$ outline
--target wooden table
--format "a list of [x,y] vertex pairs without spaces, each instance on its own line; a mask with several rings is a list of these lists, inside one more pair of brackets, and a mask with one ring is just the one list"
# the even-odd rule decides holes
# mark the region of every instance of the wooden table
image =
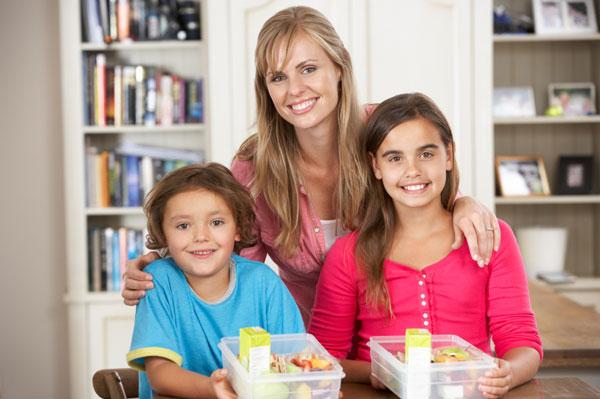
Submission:
[[[596,390],[577,378],[542,378],[533,380],[528,383],[514,389],[507,394],[503,399],[600,399],[600,392]],[[382,391],[373,389],[370,385],[361,384],[343,383],[342,385],[343,399],[389,399],[398,397],[390,391]],[[153,399],[177,399],[158,395]]]
[[[600,392],[596,390],[577,378],[543,378],[541,379],[535,379],[525,384],[510,391],[503,399],[600,399]],[[386,399],[397,398],[394,394],[389,391],[377,391],[373,389],[368,385],[343,383],[342,385],[343,399]]]
[[591,308],[580,305],[536,281],[530,281],[529,286],[533,310],[534,310],[543,345],[544,353],[542,368],[561,367],[600,367],[600,314]]

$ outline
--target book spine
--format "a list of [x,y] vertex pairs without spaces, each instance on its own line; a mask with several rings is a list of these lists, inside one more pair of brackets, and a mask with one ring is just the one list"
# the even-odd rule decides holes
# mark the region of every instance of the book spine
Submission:
[[122,96],[122,68],[119,64],[114,67],[114,126],[121,126],[123,122],[122,109],[123,111]]
[[173,113],[172,80],[172,76],[168,74],[163,74],[161,78],[161,101],[160,105],[161,113],[161,125],[172,125],[173,121]]
[[119,230],[114,230],[112,245],[112,273],[111,278],[112,284],[112,291],[118,292],[121,288],[121,283],[120,253],[120,249],[119,247],[120,243]]
[[105,278],[104,276],[105,284],[105,291],[113,291],[113,276],[112,278],[113,270],[113,250],[114,230],[111,228],[106,228],[104,231],[104,240],[106,257],[105,258]]
[[135,156],[126,156],[127,162],[127,174],[126,178],[127,182],[128,202],[128,206],[132,207],[141,206],[140,195],[140,181],[139,162],[139,158]]
[[102,30],[102,38],[105,43],[110,44],[112,40],[110,33],[108,6],[107,0],[97,0],[98,4],[100,19],[100,23]]
[[97,54],[96,57],[96,110],[97,114],[96,123],[99,126],[106,126],[106,56],[103,54]]
[[154,184],[154,174],[152,158],[148,156],[141,157],[140,167],[141,183],[142,194],[142,198],[145,198],[146,196],[152,188]]
[[139,125],[143,125],[144,121],[145,85],[145,76],[146,74],[144,66],[136,66],[135,71],[135,124]]
[[108,3],[109,23],[109,27],[111,42],[114,42],[118,40],[118,32],[117,9],[117,0],[109,0]]
[[118,39],[121,41],[125,41],[130,40],[130,6],[128,0],[117,0],[117,19]]
[[147,126],[155,126],[156,124],[157,93],[157,86],[156,82],[155,71],[153,68],[149,68],[148,70],[146,82],[146,92],[145,105],[144,124]]

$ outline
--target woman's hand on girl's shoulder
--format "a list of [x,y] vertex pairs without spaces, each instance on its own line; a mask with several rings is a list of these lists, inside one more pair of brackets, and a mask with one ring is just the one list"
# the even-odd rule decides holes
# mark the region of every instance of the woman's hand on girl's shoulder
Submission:
[[465,196],[456,199],[453,215],[454,241],[452,245],[453,250],[459,248],[463,243],[463,234],[467,241],[471,256],[478,264],[481,267],[488,264],[493,252],[498,250],[500,245],[500,227],[496,215],[478,201],[470,197]]
[[161,258],[157,252],[151,252],[149,253],[127,262],[126,269],[122,277],[122,289],[121,294],[124,299],[124,303],[131,306],[136,305],[145,294],[145,291],[153,288],[152,275],[148,273],[143,272],[142,269],[154,261]]

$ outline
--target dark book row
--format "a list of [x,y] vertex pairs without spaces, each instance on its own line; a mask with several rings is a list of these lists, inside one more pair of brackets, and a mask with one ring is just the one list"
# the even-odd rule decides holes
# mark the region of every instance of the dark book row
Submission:
[[127,260],[136,258],[144,253],[144,235],[142,230],[133,229],[122,227],[118,228],[106,227],[93,227],[88,230],[88,291],[93,292],[120,291],[121,287],[121,277],[125,269]]
[[191,151],[169,148],[157,147],[126,142],[114,149],[108,150],[101,150],[94,146],[88,145],[86,149],[86,202],[88,207],[137,207],[142,206],[144,198],[153,186],[166,174],[171,171],[190,164],[204,161],[203,154]]
[[164,40],[201,40],[200,5],[198,0],[81,0],[82,40],[89,43],[107,43],[131,41]]
[[187,79],[158,67],[138,65],[108,65],[105,54],[100,53],[83,55],[83,72],[84,124],[102,126],[144,125],[148,126],[190,123],[202,123],[204,111],[203,102],[203,79]]

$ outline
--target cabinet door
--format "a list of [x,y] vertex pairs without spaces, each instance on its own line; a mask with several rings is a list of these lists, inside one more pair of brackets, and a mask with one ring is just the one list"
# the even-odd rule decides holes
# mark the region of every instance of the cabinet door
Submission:
[[135,307],[131,306],[126,306],[121,303],[117,304],[93,304],[89,306],[88,319],[88,330],[89,338],[88,342],[93,344],[89,345],[89,365],[88,369],[90,373],[88,381],[91,381],[94,372],[100,369],[107,368],[120,368],[127,367],[126,356],[129,349],[135,314]]
[[[475,127],[478,107],[487,115],[487,123],[482,124],[484,131],[478,128],[477,135],[487,135],[488,144],[485,149],[490,159],[482,162],[491,162],[491,121],[485,95],[477,95],[481,87],[490,92],[491,84],[490,37],[486,22],[482,24],[478,19],[491,20],[490,9],[483,4],[489,2],[478,0],[433,0],[413,1],[380,0],[369,2],[367,24],[368,65],[367,94],[369,101],[379,101],[400,93],[417,91],[425,93],[435,101],[444,113],[452,126],[458,150],[457,154],[461,177],[461,192],[473,194],[476,145]],[[488,47],[487,55],[480,51],[481,43]],[[483,68],[483,76],[477,75]]]

